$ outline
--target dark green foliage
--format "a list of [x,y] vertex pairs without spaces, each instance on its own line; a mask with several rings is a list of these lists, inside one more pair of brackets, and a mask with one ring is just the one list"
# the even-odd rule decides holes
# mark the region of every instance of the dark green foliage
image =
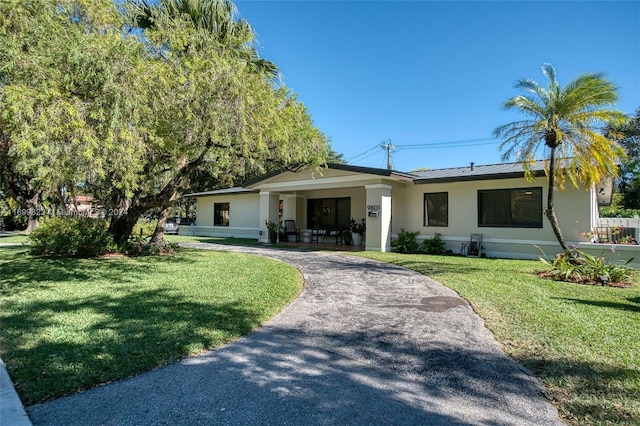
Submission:
[[392,241],[392,246],[396,252],[403,253],[413,253],[417,252],[419,246],[417,242],[416,238],[420,231],[414,232],[409,232],[401,228],[401,232],[399,233],[397,239]]
[[640,209],[627,209],[620,207],[611,206],[605,207],[600,208],[599,212],[599,216],[605,218],[632,218],[638,216],[640,217]]
[[606,130],[606,135],[619,143],[626,151],[627,157],[620,165],[620,175],[617,181],[617,189],[622,196],[621,203],[625,209],[640,209],[640,109],[638,109],[635,115],[621,124],[608,126]]
[[420,251],[429,254],[437,254],[445,252],[445,244],[441,237],[441,233],[435,233],[433,238],[428,238],[423,241],[420,246]]
[[65,217],[63,218],[52,218],[47,220],[29,234],[32,253],[38,255],[51,255],[71,257],[95,257],[105,253],[111,242],[111,238],[108,232],[106,221],[87,217]]
[[634,269],[625,265],[619,265],[606,263],[605,256],[596,257],[578,250],[575,250],[569,253],[561,253],[552,260],[540,258],[547,268],[539,274],[557,281],[564,281],[584,284],[597,285],[632,285],[635,277],[635,273]]

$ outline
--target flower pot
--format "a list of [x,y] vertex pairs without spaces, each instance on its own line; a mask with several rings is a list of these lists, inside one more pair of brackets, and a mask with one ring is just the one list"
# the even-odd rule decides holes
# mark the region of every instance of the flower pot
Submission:
[[360,246],[362,243],[362,235],[357,233],[351,233],[352,241],[352,245],[356,246]]
[[269,239],[269,243],[276,243],[277,239],[277,235],[276,231],[269,231],[268,234]]

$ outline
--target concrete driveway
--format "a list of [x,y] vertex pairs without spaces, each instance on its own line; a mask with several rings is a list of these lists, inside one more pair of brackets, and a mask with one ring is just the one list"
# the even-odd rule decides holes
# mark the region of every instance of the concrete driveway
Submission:
[[67,425],[144,425],[151,424],[192,425],[505,425],[540,425],[559,424],[556,409],[538,393],[538,382],[515,362],[506,357],[482,321],[456,293],[429,278],[403,268],[356,257],[322,252],[299,252],[190,243],[184,246],[251,253],[281,260],[297,267],[305,277],[305,290],[291,305],[257,331],[221,348],[197,357],[188,358],[148,373],[72,396],[29,407],[27,411],[34,424]]

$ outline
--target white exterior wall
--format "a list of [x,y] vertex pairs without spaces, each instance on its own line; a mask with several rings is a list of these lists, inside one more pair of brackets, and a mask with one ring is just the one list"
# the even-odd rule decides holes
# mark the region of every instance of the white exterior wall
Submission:
[[[431,237],[436,233],[440,233],[448,249],[458,254],[463,243],[468,241],[472,233],[483,234],[483,251],[488,256],[518,258],[538,258],[541,254],[537,246],[550,256],[560,251],[560,247],[545,216],[542,217],[542,228],[478,227],[478,190],[542,187],[542,209],[546,208],[547,190],[547,179],[543,176],[530,183],[521,178],[423,184],[416,184],[368,175],[332,170],[323,171],[324,176],[306,170],[299,173],[288,172],[272,178],[260,185],[275,194],[285,202],[285,215],[295,216],[296,224],[299,229],[307,229],[307,200],[313,199],[351,197],[351,217],[358,221],[367,217],[367,198],[366,185],[386,185],[391,187],[391,234],[394,239],[401,229],[412,232],[419,231],[419,240]],[[180,232],[195,235],[257,238],[260,227],[260,195],[256,193],[230,193],[198,197],[196,226],[181,228]],[[590,230],[597,221],[594,192],[568,187],[565,192],[557,191],[555,199],[555,208],[561,229],[568,244],[578,244],[582,239],[579,232]],[[424,193],[448,192],[449,227],[424,227]],[[230,202],[230,227],[213,227],[213,206],[214,202]]]
[[[538,246],[546,253],[550,255],[560,252],[560,247],[545,216],[542,217],[542,228],[478,227],[478,190],[505,189],[542,187],[542,207],[544,212],[548,192],[546,178],[542,177],[532,182],[528,182],[522,178],[413,185],[395,189],[393,193],[393,220],[392,231],[395,236],[402,229],[412,232],[419,231],[418,240],[431,237],[436,233],[440,233],[447,244],[447,248],[458,254],[463,242],[468,241],[472,233],[483,233],[483,247],[488,256],[523,258],[537,258],[542,254],[534,245]],[[588,191],[571,187],[564,192],[556,191],[555,202],[555,209],[562,232],[568,244],[577,244],[580,240],[579,232],[590,229],[592,221],[591,212],[592,194]],[[449,227],[424,227],[424,193],[448,192]]]
[[[220,237],[258,238],[259,232],[259,208],[260,202],[258,193],[252,193],[250,194],[225,194],[209,196],[201,196],[197,198],[196,207],[196,224],[193,226],[179,228],[180,234],[185,235],[211,236]],[[214,203],[224,203],[229,202],[230,215],[229,226],[214,226]]]

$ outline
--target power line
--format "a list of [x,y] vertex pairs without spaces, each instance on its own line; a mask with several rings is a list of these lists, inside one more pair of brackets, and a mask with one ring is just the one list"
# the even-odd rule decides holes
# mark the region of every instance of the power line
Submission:
[[432,147],[447,146],[454,147],[458,145],[465,146],[469,146],[466,144],[483,145],[487,145],[501,142],[491,138],[474,138],[476,139],[471,139],[452,141],[443,141],[414,144],[397,145],[398,148],[409,149],[429,148]]
[[364,152],[351,157],[345,159],[345,161],[359,161],[358,157],[364,156],[365,155],[372,151],[379,149],[379,144],[376,144],[371,148]]

